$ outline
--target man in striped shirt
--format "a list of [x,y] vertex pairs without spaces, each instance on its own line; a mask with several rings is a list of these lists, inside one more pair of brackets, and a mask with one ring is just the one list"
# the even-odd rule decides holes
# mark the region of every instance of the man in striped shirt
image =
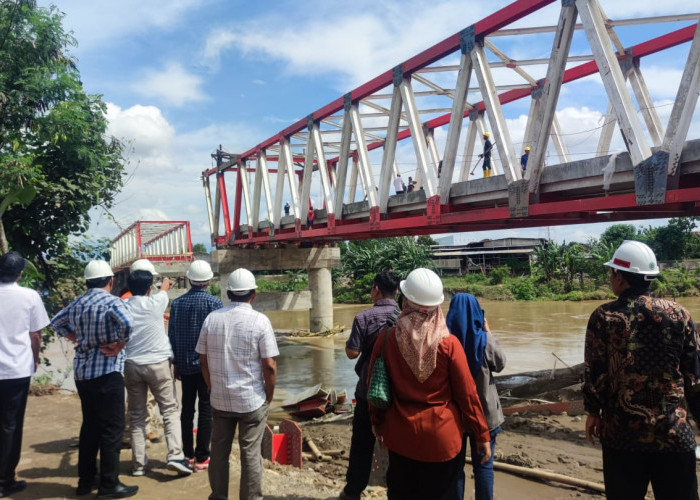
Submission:
[[97,260],[88,263],[85,269],[87,291],[58,313],[51,321],[51,325],[59,335],[76,343],[74,365],[74,370],[76,385],[81,401],[83,420],[80,432],[78,466],[79,479],[76,496],[89,494],[94,487],[98,450],[100,455],[100,471],[98,499],[125,498],[136,494],[139,486],[126,486],[119,481],[119,458],[125,422],[124,413],[124,384],[123,373],[125,357],[123,350],[132,329],[132,317],[122,300],[110,293],[113,285],[113,274],[108,262]]

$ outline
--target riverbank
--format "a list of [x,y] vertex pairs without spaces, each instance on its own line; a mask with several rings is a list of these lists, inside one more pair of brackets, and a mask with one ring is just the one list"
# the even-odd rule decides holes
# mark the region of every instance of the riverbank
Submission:
[[[22,456],[18,469],[18,477],[30,483],[26,491],[12,497],[18,500],[73,498],[77,481],[77,447],[80,422],[80,405],[77,395],[63,393],[29,398],[26,418]],[[543,470],[598,483],[602,483],[602,462],[600,448],[589,446],[584,437],[584,419],[580,416],[511,415],[507,417],[503,433],[497,438],[496,455],[497,461]],[[274,500],[335,499],[343,486],[347,462],[347,451],[326,462],[305,461],[302,470],[265,461],[264,482],[264,498]],[[130,477],[130,450],[124,449],[121,455],[122,482],[140,486],[139,498],[181,500],[205,498],[209,495],[208,474],[198,473],[182,478],[165,468],[166,449],[163,442],[151,444],[148,450],[149,470],[144,477]],[[543,482],[496,471],[496,499],[603,499],[601,493],[553,482]],[[346,418],[332,422],[308,422],[302,424],[303,435],[313,440],[321,450],[348,450],[351,436],[351,420]],[[376,471],[363,499],[386,499],[386,492],[380,473]],[[238,448],[234,445],[231,463],[231,499],[238,498],[237,491],[240,478]],[[471,499],[473,494],[469,490],[465,498]],[[383,462],[380,455],[377,467]]]

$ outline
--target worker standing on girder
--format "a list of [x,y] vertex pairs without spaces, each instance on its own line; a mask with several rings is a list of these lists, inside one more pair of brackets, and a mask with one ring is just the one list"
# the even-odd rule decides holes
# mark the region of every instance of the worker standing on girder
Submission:
[[483,136],[484,142],[484,146],[483,153],[479,155],[479,158],[483,158],[483,163],[482,167],[483,171],[483,177],[487,178],[491,176],[491,152],[493,145],[490,140],[490,132],[484,132]]
[[524,154],[521,157],[520,163],[521,163],[522,172],[523,176],[525,175],[527,163],[528,162],[529,154],[531,149],[530,146],[526,146],[524,150]]

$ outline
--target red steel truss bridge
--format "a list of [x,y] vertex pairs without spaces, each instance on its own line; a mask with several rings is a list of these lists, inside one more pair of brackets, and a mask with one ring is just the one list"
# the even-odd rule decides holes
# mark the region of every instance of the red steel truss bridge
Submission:
[[[519,0],[406,60],[244,152],[215,151],[216,166],[202,173],[213,243],[219,248],[324,244],[340,240],[696,215],[700,201],[700,146],[697,104],[700,87],[700,14],[673,14],[643,18],[609,19],[598,0]],[[566,128],[577,121],[561,119],[572,107],[578,109],[588,103],[599,105],[602,124],[588,134]],[[491,134],[493,175],[485,179],[477,162],[484,131]],[[654,99],[652,89],[680,80],[674,98]],[[407,185],[409,175],[416,180],[414,191],[395,195],[393,181],[399,172]],[[675,62],[680,79],[658,69],[663,62]],[[520,156],[527,145],[531,149],[525,173],[520,166]],[[310,206],[314,212],[313,225],[307,220]]]

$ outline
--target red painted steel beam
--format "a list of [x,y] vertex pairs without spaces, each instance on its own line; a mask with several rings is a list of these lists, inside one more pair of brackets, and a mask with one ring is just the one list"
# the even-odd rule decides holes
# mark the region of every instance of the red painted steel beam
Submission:
[[295,243],[313,240],[315,244],[350,239],[380,238],[413,234],[435,234],[459,231],[477,231],[495,229],[534,227],[557,225],[667,217],[700,213],[700,186],[666,192],[666,205],[637,207],[635,193],[534,204],[529,206],[529,218],[511,219],[508,207],[483,208],[440,214],[438,223],[428,224],[428,217],[424,214],[380,221],[378,229],[366,220],[345,220],[342,225],[337,225],[331,234],[324,226],[302,231],[301,238],[292,230],[279,230],[272,239],[267,234],[233,241],[233,245],[265,245],[280,243]]

